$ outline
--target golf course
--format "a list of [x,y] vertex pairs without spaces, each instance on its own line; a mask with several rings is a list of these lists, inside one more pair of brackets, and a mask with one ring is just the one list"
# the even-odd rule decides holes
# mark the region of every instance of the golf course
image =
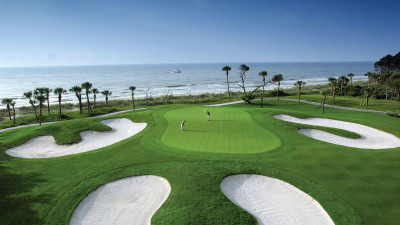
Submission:
[[[241,103],[217,106],[178,104],[150,106],[145,109],[128,111],[103,117],[94,117],[66,120],[40,126],[30,126],[0,132],[0,166],[1,224],[108,224],[116,221],[120,224],[332,224],[340,225],[377,224],[400,224],[400,191],[400,119],[382,114],[326,108],[324,113],[314,105],[299,102],[265,99],[261,109],[259,100],[249,104]],[[210,112],[210,120],[207,119],[206,111]],[[180,125],[185,120],[183,131]],[[62,153],[53,152],[59,148]]]

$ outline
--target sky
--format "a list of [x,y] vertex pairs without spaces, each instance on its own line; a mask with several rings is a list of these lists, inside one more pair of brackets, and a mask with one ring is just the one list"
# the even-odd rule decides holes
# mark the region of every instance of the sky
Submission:
[[380,0],[382,1],[326,0],[305,1],[291,0],[270,1],[265,0],[101,0],[0,0],[0,67],[51,66],[81,65],[134,64],[177,63],[264,62],[292,62],[375,61],[387,54],[395,54],[400,51],[400,17],[400,1]]

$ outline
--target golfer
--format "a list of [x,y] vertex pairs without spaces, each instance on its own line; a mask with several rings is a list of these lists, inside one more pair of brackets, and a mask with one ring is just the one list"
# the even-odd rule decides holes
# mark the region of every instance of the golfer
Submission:
[[181,131],[185,130],[184,129],[184,126],[185,120],[181,122]]
[[207,111],[207,116],[209,122],[210,120],[210,113],[211,112]]

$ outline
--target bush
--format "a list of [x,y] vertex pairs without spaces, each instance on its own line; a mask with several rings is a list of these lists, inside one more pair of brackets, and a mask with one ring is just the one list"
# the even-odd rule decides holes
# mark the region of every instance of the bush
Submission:
[[[269,91],[265,93],[265,97],[275,97],[277,96],[277,92],[276,90],[273,90]],[[289,96],[289,94],[285,93],[283,90],[279,90],[279,96]]]
[[362,91],[362,87],[359,85],[355,85],[353,86],[348,86],[345,90],[346,95],[355,97],[357,96],[361,96],[363,95]]

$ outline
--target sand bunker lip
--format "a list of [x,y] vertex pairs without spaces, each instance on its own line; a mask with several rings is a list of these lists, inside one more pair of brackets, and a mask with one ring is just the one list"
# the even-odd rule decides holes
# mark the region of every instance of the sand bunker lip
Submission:
[[280,115],[272,115],[276,118],[285,121],[303,124],[335,128],[346,130],[357,133],[361,136],[361,138],[355,139],[348,138],[342,137],[325,132],[320,130],[314,129],[299,129],[299,132],[305,135],[318,140],[326,142],[349,147],[369,149],[380,149],[393,148],[400,147],[400,139],[393,135],[370,127],[354,123],[337,120],[321,118],[313,118],[301,119],[286,115]]
[[123,140],[132,136],[140,132],[146,127],[147,123],[134,123],[130,120],[125,118],[116,118],[110,119],[103,120],[100,122],[112,128],[112,130],[103,132],[90,130],[88,131],[83,131],[80,133],[82,140],[77,143],[66,145],[57,145],[53,137],[51,136],[44,136],[36,137],[28,141],[21,145],[6,150],[6,153],[14,157],[27,158],[44,158],[57,157],[85,152],[93,150],[107,146]]
[[258,224],[263,225],[278,225],[282,224],[291,225],[305,224],[310,225],[333,225],[334,223],[319,203],[311,197],[295,187],[281,180],[259,175],[243,174],[229,176],[223,179],[220,185],[222,192],[234,203],[250,213],[257,218]]
[[85,224],[101,225],[112,224],[150,224],[151,217],[161,206],[168,197],[171,191],[171,187],[168,181],[161,177],[150,175],[138,176],[125,178],[108,183],[96,189],[83,199],[73,213],[69,223],[70,225]]

